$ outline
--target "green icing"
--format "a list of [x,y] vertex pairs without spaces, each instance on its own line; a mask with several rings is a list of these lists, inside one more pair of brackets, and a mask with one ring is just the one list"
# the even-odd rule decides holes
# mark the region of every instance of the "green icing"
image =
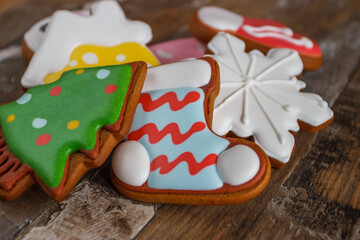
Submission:
[[[122,109],[132,74],[132,67],[128,65],[119,65],[91,68],[85,68],[83,73],[77,74],[76,69],[64,73],[58,81],[50,84],[39,86],[29,89],[23,97],[16,101],[0,107],[0,122],[9,150],[24,163],[32,167],[37,176],[50,188],[56,188],[61,182],[69,155],[81,149],[86,150],[92,150],[96,143],[98,130],[105,125],[115,123],[118,119]],[[52,138],[47,144],[40,146],[35,142],[41,134],[49,134]],[[68,123],[74,120],[79,122],[78,127],[72,130],[67,129]],[[56,96],[51,96],[50,92],[54,93],[57,86],[61,87],[61,93]],[[105,88],[110,84],[118,87],[113,93],[106,93],[106,89],[112,91],[114,87]]]

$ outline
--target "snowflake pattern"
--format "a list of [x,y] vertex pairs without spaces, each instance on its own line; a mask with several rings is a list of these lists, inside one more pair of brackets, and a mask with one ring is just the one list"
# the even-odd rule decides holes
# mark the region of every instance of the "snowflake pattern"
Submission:
[[208,47],[213,53],[212,57],[219,63],[220,71],[220,92],[215,101],[213,117],[213,131],[220,135],[225,135],[231,131],[239,137],[246,137],[253,136],[256,143],[261,146],[268,156],[282,163],[288,162],[294,146],[294,137],[289,131],[298,132],[299,128],[298,120],[314,127],[321,127],[333,117],[333,113],[326,102],[318,95],[310,93],[303,93],[299,91],[307,85],[295,77],[303,71],[303,65],[297,52],[289,49],[271,49],[266,56],[256,50],[246,53],[243,41],[229,34],[220,32],[209,42]]

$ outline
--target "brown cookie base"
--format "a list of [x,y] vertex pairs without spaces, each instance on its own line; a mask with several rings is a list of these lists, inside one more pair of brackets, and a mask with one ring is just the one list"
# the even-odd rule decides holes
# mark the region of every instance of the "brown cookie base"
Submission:
[[[22,178],[8,191],[0,187],[0,198],[10,201],[18,197],[32,185],[37,182],[50,197],[57,201],[63,200],[70,192],[81,178],[86,171],[101,166],[106,160],[115,146],[125,138],[131,126],[132,121],[141,92],[147,69],[145,62],[135,62],[128,64],[132,66],[133,71],[132,80],[121,112],[118,121],[114,124],[105,126],[99,131],[98,144],[99,151],[96,153],[93,151],[79,151],[70,155],[62,182],[59,187],[53,189],[48,187],[43,183],[32,172]],[[95,159],[90,158],[89,156],[93,157],[97,155]]]
[[130,186],[118,179],[111,169],[111,175],[112,183],[119,192],[128,197],[135,200],[140,201],[156,203],[181,204],[196,205],[226,205],[242,203],[255,197],[264,190],[269,181],[271,172],[271,165],[269,160],[263,150],[255,144],[255,143],[240,139],[228,139],[230,142],[230,147],[240,144],[246,145],[252,148],[257,154],[260,160],[260,167],[258,172],[254,178],[247,182],[237,186],[233,186],[226,184],[221,188],[214,190],[199,191],[187,190],[172,190],[156,189],[148,187],[146,183],[139,187]]
[[[219,32],[226,32],[244,41],[246,45],[245,51],[248,52],[252,50],[256,49],[260,51],[265,54],[273,47],[254,41],[246,37],[241,35],[234,31],[228,30],[224,31],[210,26],[201,21],[201,20],[196,12],[192,17],[189,23],[189,27],[191,34],[203,42],[207,43]],[[323,55],[315,55],[301,54],[299,53],[300,56],[304,65],[304,70],[315,70],[321,67],[323,60]]]

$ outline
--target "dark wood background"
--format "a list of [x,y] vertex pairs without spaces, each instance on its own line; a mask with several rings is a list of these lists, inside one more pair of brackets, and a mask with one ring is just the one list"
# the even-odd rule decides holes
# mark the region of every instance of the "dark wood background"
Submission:
[[[265,191],[254,199],[239,205],[218,207],[206,206],[186,206],[151,204],[145,204],[129,200],[116,192],[112,186],[109,177],[109,161],[99,169],[88,172],[83,179],[66,199],[60,203],[50,200],[38,186],[34,186],[20,198],[10,203],[0,201],[0,239],[127,239],[131,238],[146,239],[360,239],[360,67],[360,0],[354,0],[225,0],[163,0],[155,1],[125,0],[120,2],[129,18],[144,20],[152,26],[154,38],[153,43],[190,36],[187,24],[192,13],[198,8],[204,5],[217,5],[248,16],[274,19],[283,22],[298,32],[311,37],[320,43],[324,56],[324,65],[320,70],[304,73],[301,77],[307,84],[305,91],[316,92],[328,101],[335,113],[335,120],[331,125],[318,133],[313,134],[301,132],[296,136],[296,150],[290,162],[282,169],[272,169],[271,181]],[[26,67],[26,63],[21,58],[19,48],[24,32],[38,20],[51,14],[57,9],[79,9],[87,1],[61,0],[0,0],[0,104],[15,99],[22,95],[19,80]]]

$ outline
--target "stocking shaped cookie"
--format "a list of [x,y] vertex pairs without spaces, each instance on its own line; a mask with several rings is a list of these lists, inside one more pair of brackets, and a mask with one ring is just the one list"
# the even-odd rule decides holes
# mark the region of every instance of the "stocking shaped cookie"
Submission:
[[289,48],[299,52],[299,54],[303,62],[305,70],[311,70],[319,68],[322,64],[322,55],[320,47],[312,40],[306,37],[294,32],[283,24],[272,20],[264,19],[248,18],[218,7],[210,6],[199,8],[193,17],[190,23],[190,29],[194,36],[205,42],[209,42],[218,32],[223,31],[231,34],[245,41],[247,51],[255,49],[259,50],[265,54],[272,48]]
[[237,136],[246,138],[252,136],[254,140],[272,159],[274,166],[280,167],[289,161],[295,145],[293,133],[301,129],[312,132],[320,130],[332,122],[333,118],[333,113],[324,100],[316,94],[299,92],[306,84],[295,77],[302,72],[303,66],[301,60],[297,52],[289,49],[271,49],[265,57],[260,51],[253,50],[249,53],[245,53],[245,45],[243,41],[227,33],[219,33],[208,43],[208,49],[215,55],[210,55],[219,63],[220,71],[220,91],[215,101],[212,126],[213,131],[220,135],[226,135],[231,132]]
[[268,182],[270,174],[269,160],[261,149],[255,144],[249,141],[238,139],[228,139],[215,135],[209,128],[211,120],[213,101],[218,92],[218,65],[210,57],[198,60],[192,60],[154,67],[149,70],[127,141],[120,144],[116,149],[113,156],[111,176],[114,186],[123,194],[133,199],[141,201],[183,204],[209,204],[218,205],[239,203],[254,197],[262,191]]
[[[160,64],[157,59],[145,45],[152,39],[152,32],[150,26],[144,22],[128,20],[125,16],[124,12],[116,1],[108,0],[97,2],[92,4],[91,9],[91,14],[87,11],[74,12],[62,10],[56,11],[49,20],[47,26],[45,20],[41,21],[26,33],[23,42],[23,53],[24,57],[31,60],[27,69],[22,78],[21,83],[24,88],[27,88],[56,81],[64,71],[68,71],[72,69],[89,67],[113,65],[138,61],[145,61],[151,66]],[[46,27],[45,33],[41,36],[38,30],[40,25]],[[29,49],[28,45],[35,49]],[[38,41],[38,45],[34,43]]]
[[58,201],[62,200],[72,189],[86,171],[92,168],[102,165],[112,150],[128,133],[140,94],[146,72],[146,64],[142,62],[129,64],[72,70],[64,73],[59,81],[50,84],[38,86],[30,89],[17,101],[0,106],[0,197],[6,200],[11,200],[19,196],[33,184],[36,180],[50,197]]

